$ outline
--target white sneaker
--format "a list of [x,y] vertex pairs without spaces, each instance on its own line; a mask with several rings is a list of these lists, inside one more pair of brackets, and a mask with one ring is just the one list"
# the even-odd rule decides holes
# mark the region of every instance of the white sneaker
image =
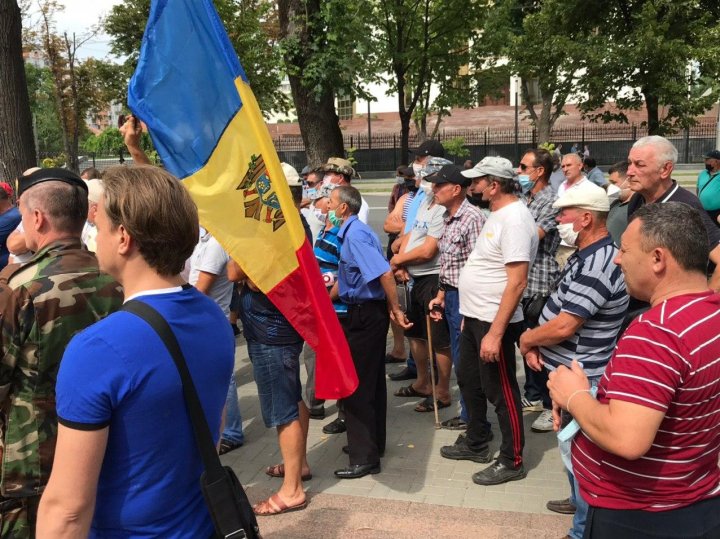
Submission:
[[531,401],[522,396],[521,401],[522,413],[541,412],[544,410],[541,400],[535,401]]
[[536,420],[532,424],[530,429],[534,432],[549,432],[553,431],[553,423],[552,410],[543,410]]

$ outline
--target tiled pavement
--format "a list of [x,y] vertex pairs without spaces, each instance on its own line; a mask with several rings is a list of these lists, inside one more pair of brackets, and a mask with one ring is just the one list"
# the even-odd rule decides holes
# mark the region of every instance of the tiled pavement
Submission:
[[[323,421],[311,420],[308,443],[308,458],[314,478],[305,484],[310,503],[305,511],[260,519],[264,537],[445,537],[466,537],[465,532],[487,537],[562,537],[567,529],[570,518],[552,514],[545,509],[545,501],[567,497],[567,480],[562,468],[554,434],[530,432],[530,424],[537,414],[525,415],[525,465],[528,470],[527,479],[492,487],[482,487],[472,483],[471,474],[488,465],[443,459],[439,453],[440,446],[454,443],[459,432],[434,429],[434,413],[416,413],[413,408],[418,399],[392,397],[392,392],[404,382],[388,382],[388,443],[382,465],[382,473],[355,480],[336,480],[333,470],[347,465],[347,456],[340,451],[346,443],[346,436],[322,434],[322,426],[336,417],[334,402],[325,408],[330,414]],[[276,431],[265,427],[261,419],[257,393],[244,342],[238,339],[236,361],[240,402],[246,440],[244,446],[222,457],[224,463],[234,468],[254,502],[270,494],[279,486],[278,479],[269,478],[264,472],[267,466],[280,462]],[[496,436],[490,448],[497,451],[500,437],[496,419],[491,411],[490,418]],[[441,421],[454,415],[454,406],[441,411]],[[388,371],[400,368],[393,364]]]

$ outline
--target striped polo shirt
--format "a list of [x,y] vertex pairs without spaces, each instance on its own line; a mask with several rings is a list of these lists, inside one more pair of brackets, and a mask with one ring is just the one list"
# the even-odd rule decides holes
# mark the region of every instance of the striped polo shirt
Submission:
[[541,314],[539,321],[541,325],[554,318],[562,311],[584,319],[584,323],[569,339],[554,345],[540,348],[546,367],[551,371],[561,364],[569,367],[574,358],[581,363],[588,377],[601,376],[611,356],[617,340],[618,333],[626,313],[629,299],[621,269],[613,261],[618,251],[608,234],[603,238],[576,252],[570,257],[556,285]]
[[[330,290],[337,279],[340,255],[341,243],[338,236],[341,227],[335,227],[328,229],[324,229],[319,233],[313,249],[326,285],[327,289]],[[339,300],[333,302],[333,306],[337,315],[342,317],[347,315],[348,308],[346,304]]]
[[615,399],[664,412],[664,416],[649,450],[639,460],[630,461],[604,451],[581,432],[575,437],[572,450],[573,468],[583,496],[591,506],[614,509],[661,511],[679,508],[720,495],[720,471],[718,464],[720,439],[720,295],[709,291],[673,297],[655,306],[632,322],[618,343],[615,353],[599,383],[597,397],[604,405]]

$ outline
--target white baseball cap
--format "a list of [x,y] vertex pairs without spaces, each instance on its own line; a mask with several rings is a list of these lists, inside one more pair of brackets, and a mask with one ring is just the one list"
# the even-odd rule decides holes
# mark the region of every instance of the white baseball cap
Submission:
[[606,190],[585,179],[584,181],[570,188],[552,204],[554,208],[576,207],[589,210],[603,212],[609,212],[610,205]]

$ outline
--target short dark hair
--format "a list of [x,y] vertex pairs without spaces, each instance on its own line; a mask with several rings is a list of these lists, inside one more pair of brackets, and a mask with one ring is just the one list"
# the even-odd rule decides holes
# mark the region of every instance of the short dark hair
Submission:
[[644,251],[648,252],[655,248],[660,247],[666,248],[681,267],[688,271],[705,274],[708,266],[708,235],[701,216],[698,210],[684,203],[678,202],[646,204],[637,210],[629,221],[640,220],[641,245]]
[[190,257],[199,238],[199,226],[197,208],[183,184],[168,172],[158,167],[146,165],[137,165],[132,167],[118,166],[107,169],[103,177],[104,191],[104,207],[113,230],[122,224],[136,243],[143,258],[158,274],[165,276],[177,275],[183,270],[186,260]]
[[82,176],[87,174],[88,176],[87,180],[88,179],[101,179],[101,177],[102,173],[97,169],[93,167],[87,167],[81,172],[80,176],[83,177]]
[[627,160],[623,160],[625,161],[620,161],[612,165],[608,170],[608,174],[618,173],[623,177],[627,176],[628,164]]
[[551,153],[544,149],[538,148],[531,148],[525,151],[525,155],[529,154],[533,155],[533,166],[538,167],[542,167],[544,171],[543,176],[544,179],[549,180],[550,177],[555,168],[554,166],[553,157]]
[[338,194],[338,197],[341,203],[347,204],[352,215],[357,215],[361,209],[362,203],[362,198],[359,191],[355,188],[351,186],[339,186],[334,189]]
[[595,168],[597,165],[596,160],[592,157],[584,157],[583,164],[589,167],[590,168]]

